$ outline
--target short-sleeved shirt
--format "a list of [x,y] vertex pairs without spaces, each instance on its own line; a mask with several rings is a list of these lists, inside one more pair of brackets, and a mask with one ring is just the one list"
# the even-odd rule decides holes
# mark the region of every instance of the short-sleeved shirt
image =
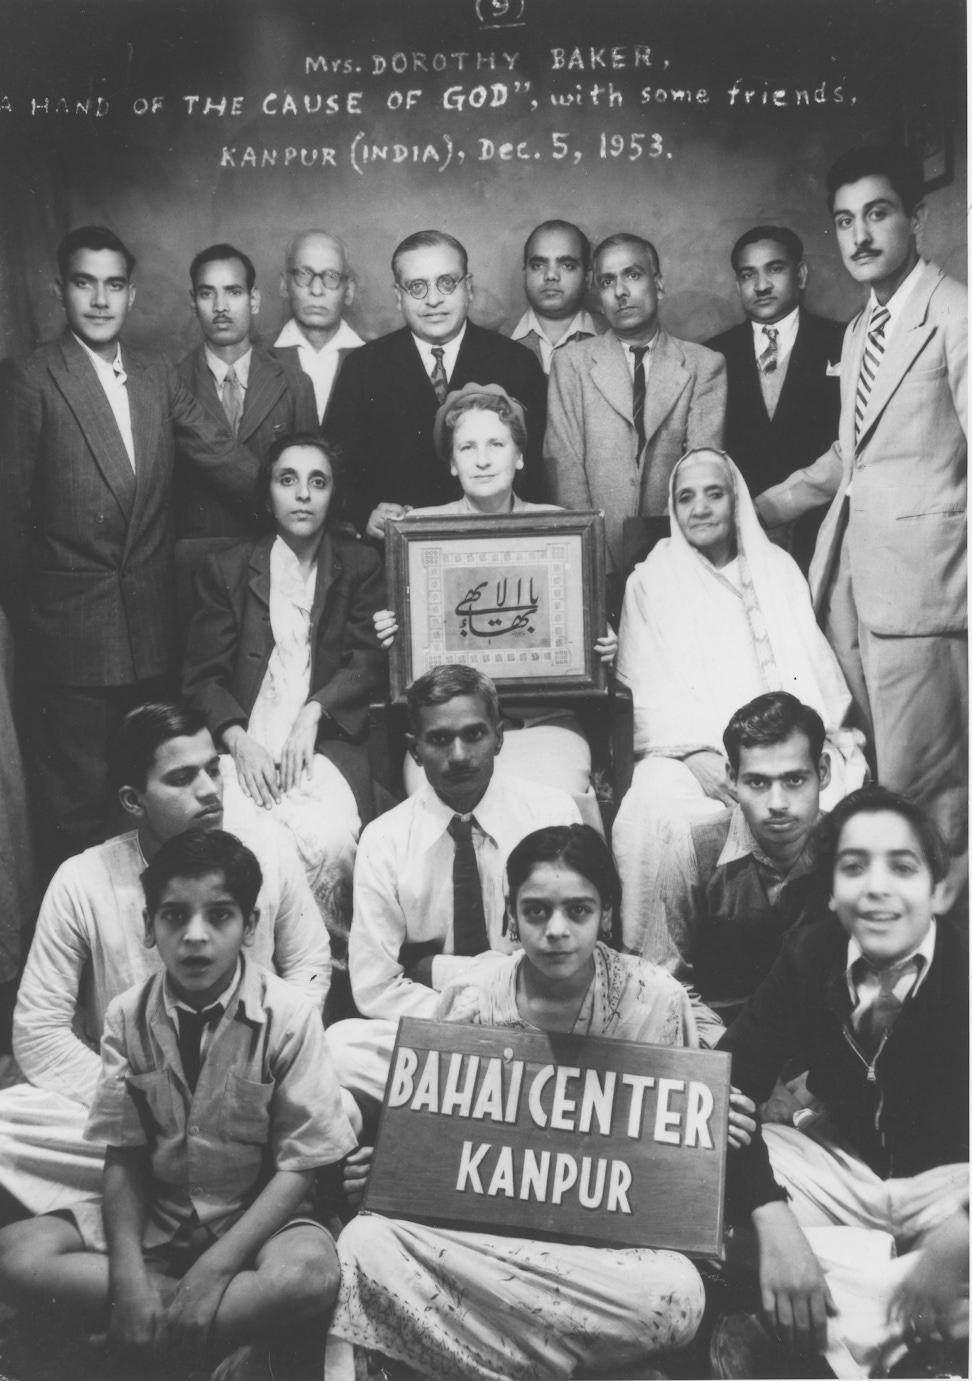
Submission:
[[147,1248],[164,1244],[202,1224],[221,1237],[242,1215],[276,1171],[307,1171],[338,1161],[355,1147],[357,1141],[345,1114],[320,1015],[283,981],[244,959],[242,978],[219,1022],[201,1068],[194,1093],[187,1086],[179,1053],[177,1027],[166,1011],[162,974],[114,999],[107,1012],[102,1043],[102,1070],[85,1131],[87,1139],[118,1147],[149,1147],[152,1173],[143,1242]]

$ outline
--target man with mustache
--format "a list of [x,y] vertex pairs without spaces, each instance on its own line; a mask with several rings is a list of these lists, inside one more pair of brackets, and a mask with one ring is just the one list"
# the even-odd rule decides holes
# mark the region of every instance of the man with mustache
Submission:
[[[191,304],[205,340],[176,366],[180,379],[215,422],[228,423],[238,439],[261,462],[274,441],[291,432],[317,431],[317,415],[312,380],[298,369],[253,345],[252,332],[261,304],[254,266],[246,254],[227,243],[218,243],[199,252],[190,264]],[[267,514],[257,512],[252,497],[244,504],[235,504],[194,470],[180,452],[177,456],[175,487],[176,497],[177,563],[197,565],[208,552],[268,528]]]
[[510,850],[527,834],[546,825],[580,823],[578,808],[567,793],[493,771],[504,740],[495,685],[474,667],[442,665],[424,674],[408,688],[409,749],[427,778],[417,793],[364,828],[359,842],[354,881],[354,913],[349,946],[349,969],[355,1003],[367,1020],[338,1021],[328,1031],[339,1079],[354,1095],[380,1101],[400,1016],[432,1016],[439,990],[492,950],[507,954],[514,948],[505,933],[505,863]]
[[788,692],[770,692],[756,698],[736,711],[724,733],[729,783],[738,798],[737,806],[688,827],[666,852],[659,874],[657,902],[648,907],[638,934],[625,934],[625,947],[666,968],[685,983],[693,997],[700,1041],[712,1048],[768,972],[788,931],[823,913],[829,893],[817,870],[812,831],[820,815],[820,793],[830,782],[829,754],[824,751],[825,729],[819,714]]
[[50,1212],[71,1206],[76,1215],[100,1209],[103,1147],[83,1140],[83,1129],[100,1070],[98,1049],[106,1009],[114,997],[159,970],[157,951],[144,947],[142,871],[164,842],[189,828],[224,829],[239,836],[257,857],[263,877],[252,956],[255,962],[278,972],[316,1008],[322,1010],[330,985],[331,961],[328,937],[288,833],[270,819],[224,815],[218,755],[202,716],[192,709],[167,702],[140,706],[124,718],[111,745],[109,775],[133,829],[67,860],[56,872],[42,903],[14,1014],[13,1045],[18,1065],[28,1082],[0,1091],[0,1185],[32,1212]]
[[967,884],[968,710],[967,617],[967,290],[919,255],[917,242],[926,217],[920,161],[913,151],[877,145],[842,154],[827,175],[829,205],[845,268],[870,293],[865,307],[846,329],[841,366],[842,407],[838,440],[821,458],[756,499],[760,516],[769,527],[792,521],[822,501],[833,500],[818,539],[809,577],[820,622],[839,659],[871,745],[880,784],[926,805],[949,844],[953,861],[945,896],[950,905]]

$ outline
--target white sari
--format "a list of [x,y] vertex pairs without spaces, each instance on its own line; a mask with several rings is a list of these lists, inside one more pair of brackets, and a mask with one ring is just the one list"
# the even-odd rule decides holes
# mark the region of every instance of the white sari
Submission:
[[825,811],[864,781],[863,736],[845,726],[852,699],[835,656],[814,618],[808,585],[792,558],[764,535],[742,474],[727,456],[724,460],[734,493],[735,560],[719,570],[689,544],[677,523],[673,495],[678,466],[671,477],[669,496],[671,532],[632,573],[626,587],[619,638],[618,675],[631,689],[634,705],[636,766],[631,788],[621,804],[612,838],[623,887],[622,919],[626,948],[639,949],[641,919],[654,904],[659,856],[667,841],[692,821],[725,809],[722,802],[707,798],[683,759],[704,748],[724,756],[722,733],[735,711],[764,692],[786,690],[820,713],[825,726],[833,780],[820,801]]
[[[270,813],[292,833],[310,886],[329,933],[333,957],[340,965],[346,954],[351,912],[351,881],[361,823],[352,789],[336,765],[320,754],[315,754],[311,773],[284,795]],[[304,578],[298,559],[279,536],[271,547],[269,612],[274,645],[246,730],[279,763],[282,750],[297,716],[310,695],[311,660],[310,621],[317,581],[317,564]],[[221,757],[226,793],[236,798],[239,810],[264,810],[244,796],[231,754]]]

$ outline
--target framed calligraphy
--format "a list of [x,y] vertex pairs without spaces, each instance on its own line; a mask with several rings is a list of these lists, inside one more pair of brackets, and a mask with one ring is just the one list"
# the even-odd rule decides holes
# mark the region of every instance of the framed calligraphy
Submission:
[[386,528],[386,559],[390,599],[400,630],[391,650],[391,692],[393,701],[402,702],[408,683],[438,664],[473,665],[491,678],[502,692],[562,693],[565,689],[600,690],[607,684],[604,668],[594,653],[594,641],[606,631],[603,516],[597,512],[550,511],[485,517],[433,516],[389,522]]

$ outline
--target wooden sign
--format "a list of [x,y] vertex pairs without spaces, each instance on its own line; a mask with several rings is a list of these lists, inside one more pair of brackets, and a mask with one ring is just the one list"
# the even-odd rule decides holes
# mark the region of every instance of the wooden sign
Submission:
[[730,1059],[723,1053],[403,1018],[400,1023],[364,1205],[366,1210],[431,1224],[609,1245],[667,1248],[702,1256],[721,1256]]

